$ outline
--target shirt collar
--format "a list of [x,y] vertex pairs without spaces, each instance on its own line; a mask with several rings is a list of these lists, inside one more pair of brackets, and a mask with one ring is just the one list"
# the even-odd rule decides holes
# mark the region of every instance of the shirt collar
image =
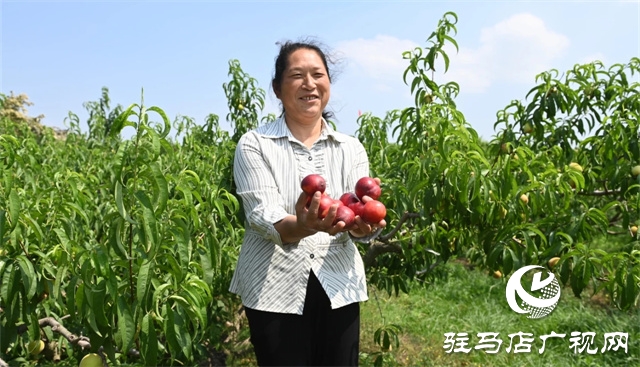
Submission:
[[[295,138],[286,124],[284,116],[280,116],[272,124],[271,128],[264,130],[261,135],[264,137],[279,138],[285,137],[291,140]],[[323,117],[322,119],[322,125],[323,125],[321,133],[319,140],[330,137],[336,141],[340,143],[346,142],[345,138],[340,134],[335,131],[326,121]]]

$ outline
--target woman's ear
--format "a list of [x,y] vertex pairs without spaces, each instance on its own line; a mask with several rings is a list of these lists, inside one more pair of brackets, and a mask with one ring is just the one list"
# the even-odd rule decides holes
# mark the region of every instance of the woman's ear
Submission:
[[280,89],[278,84],[274,81],[272,83],[272,88],[277,98],[280,99]]

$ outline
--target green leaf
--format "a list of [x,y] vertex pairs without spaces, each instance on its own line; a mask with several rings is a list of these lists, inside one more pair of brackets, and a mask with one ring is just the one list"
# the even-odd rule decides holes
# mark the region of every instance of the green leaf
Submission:
[[70,244],[71,242],[63,229],[56,228],[53,230],[57,235],[59,239],[63,249],[68,252],[72,250]]
[[156,248],[159,244],[159,235],[155,215],[152,206],[151,202],[145,192],[138,190],[135,194],[136,197],[143,206],[143,226],[146,237],[149,242],[146,245],[146,253],[156,253]]
[[41,329],[39,323],[37,315],[35,313],[31,313],[28,318],[28,331],[29,339],[33,341],[34,340],[40,340],[41,336],[40,334]]
[[104,278],[100,278],[97,285],[91,289],[92,303],[92,308],[91,312],[94,314],[98,325],[107,328],[111,327],[106,313],[105,307],[106,291],[107,293],[106,281]]
[[167,309],[168,319],[166,324],[166,329],[167,340],[169,341],[169,345],[173,355],[178,355],[183,354],[188,360],[192,359],[191,349],[192,345],[192,338],[189,332],[188,333],[189,328],[182,313],[180,313],[181,307],[177,306],[174,308]]
[[152,111],[157,113],[161,116],[163,123],[164,128],[159,137],[164,138],[169,134],[171,127],[170,121],[165,113],[161,108],[154,106],[147,108],[148,111]]
[[63,280],[67,280],[66,279],[68,268],[67,266],[60,266],[57,270],[56,274],[56,278],[54,280],[54,284],[52,296],[56,299],[60,299],[61,298],[61,294],[60,290]]
[[20,267],[22,279],[23,284],[26,291],[26,295],[27,299],[31,299],[36,293],[37,287],[37,277],[32,263],[27,257],[23,255],[19,255],[16,259],[16,264]]
[[448,70],[450,61],[448,56],[444,51],[440,50],[439,49],[439,53],[442,55],[445,65],[445,74]]
[[17,291],[16,272],[16,267],[12,264],[7,264],[4,273],[0,274],[2,282],[0,288],[0,295],[5,303],[3,304],[12,304],[15,293]]
[[118,217],[114,222],[110,230],[109,235],[109,245],[120,258],[128,260],[129,256],[126,248],[122,241],[123,236],[125,235],[127,231],[123,217]]
[[73,209],[76,213],[82,217],[85,223],[85,224],[90,225],[91,221],[90,221],[88,216],[85,211],[77,204],[72,202],[69,202],[65,203],[65,207],[67,207]]
[[131,104],[128,108],[115,119],[110,131],[110,136],[113,137],[120,134],[123,128],[129,126],[136,127],[135,123],[128,121],[128,118],[133,115],[136,115],[132,108],[139,107],[137,104]]
[[120,348],[120,350],[128,351],[133,344],[134,337],[135,331],[135,326],[132,315],[131,307],[127,304],[125,300],[126,296],[119,296],[117,302],[117,325],[120,338],[118,345]]
[[6,211],[1,209],[0,210],[0,248],[5,248],[4,237],[6,225]]
[[505,246],[503,252],[503,265],[504,275],[508,274],[513,270],[514,258],[515,257],[513,252],[509,247]]
[[70,314],[74,314],[77,312],[76,307],[76,302],[75,298],[79,288],[78,283],[80,281],[79,277],[75,276],[69,280],[69,282],[65,288],[65,292],[67,299],[67,309]]
[[631,270],[627,272],[626,283],[624,290],[624,301],[622,305],[623,309],[627,309],[634,305],[638,297],[638,285],[633,272]]
[[180,345],[178,342],[177,334],[175,326],[175,312],[173,308],[169,307],[165,304],[162,309],[166,311],[166,319],[163,324],[163,328],[164,332],[167,342],[169,351],[172,356],[178,356],[180,352]]
[[16,190],[12,190],[9,196],[9,212],[10,226],[10,230],[13,230],[16,226],[18,222],[20,211],[21,203]]
[[211,259],[206,251],[200,249],[198,251],[203,275],[203,279],[207,284],[212,284],[214,277],[214,270],[212,264]]
[[163,175],[159,166],[156,162],[152,162],[149,166],[151,170],[153,177],[155,181],[155,186],[158,194],[154,196],[155,216],[160,216],[164,211],[166,207],[168,199],[168,187],[166,179],[164,175]]
[[141,332],[141,354],[143,359],[144,365],[149,366],[157,366],[158,346],[158,338],[156,333],[156,329],[152,318],[150,313],[146,313],[142,319]]
[[136,286],[137,300],[139,305],[145,305],[144,300],[146,295],[149,291],[151,284],[150,279],[151,275],[150,272],[152,261],[150,260],[144,260],[138,272],[137,279],[137,288]]
[[22,216],[29,227],[35,235],[38,243],[42,243],[44,235],[40,226],[29,214],[26,214]]
[[123,200],[123,187],[120,181],[116,181],[115,186],[115,195],[116,205],[120,216],[128,222],[132,224],[137,224],[128,214],[125,208]]
[[162,285],[156,287],[153,294],[153,306],[154,304],[156,314],[159,315],[161,314],[160,310],[160,306],[164,304],[164,300],[162,298],[164,295],[166,289],[172,286],[172,284],[170,283],[166,283],[164,284],[160,284]]

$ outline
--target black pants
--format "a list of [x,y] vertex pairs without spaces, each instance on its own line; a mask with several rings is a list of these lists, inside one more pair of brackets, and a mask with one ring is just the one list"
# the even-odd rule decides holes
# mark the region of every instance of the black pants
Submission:
[[357,366],[359,354],[359,303],[355,303],[333,310],[331,309],[329,299],[316,276],[311,272],[308,284],[303,315],[288,314],[267,312],[244,308],[249,322],[251,338],[259,366]]

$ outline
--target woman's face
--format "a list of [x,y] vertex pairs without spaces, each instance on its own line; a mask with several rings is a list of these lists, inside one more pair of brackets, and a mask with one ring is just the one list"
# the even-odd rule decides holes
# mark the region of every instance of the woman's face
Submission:
[[312,124],[318,122],[330,98],[330,81],[327,71],[321,58],[314,50],[302,48],[295,51],[289,56],[287,69],[284,71],[279,91],[275,91],[276,95],[282,102],[285,110],[285,115],[288,121]]

